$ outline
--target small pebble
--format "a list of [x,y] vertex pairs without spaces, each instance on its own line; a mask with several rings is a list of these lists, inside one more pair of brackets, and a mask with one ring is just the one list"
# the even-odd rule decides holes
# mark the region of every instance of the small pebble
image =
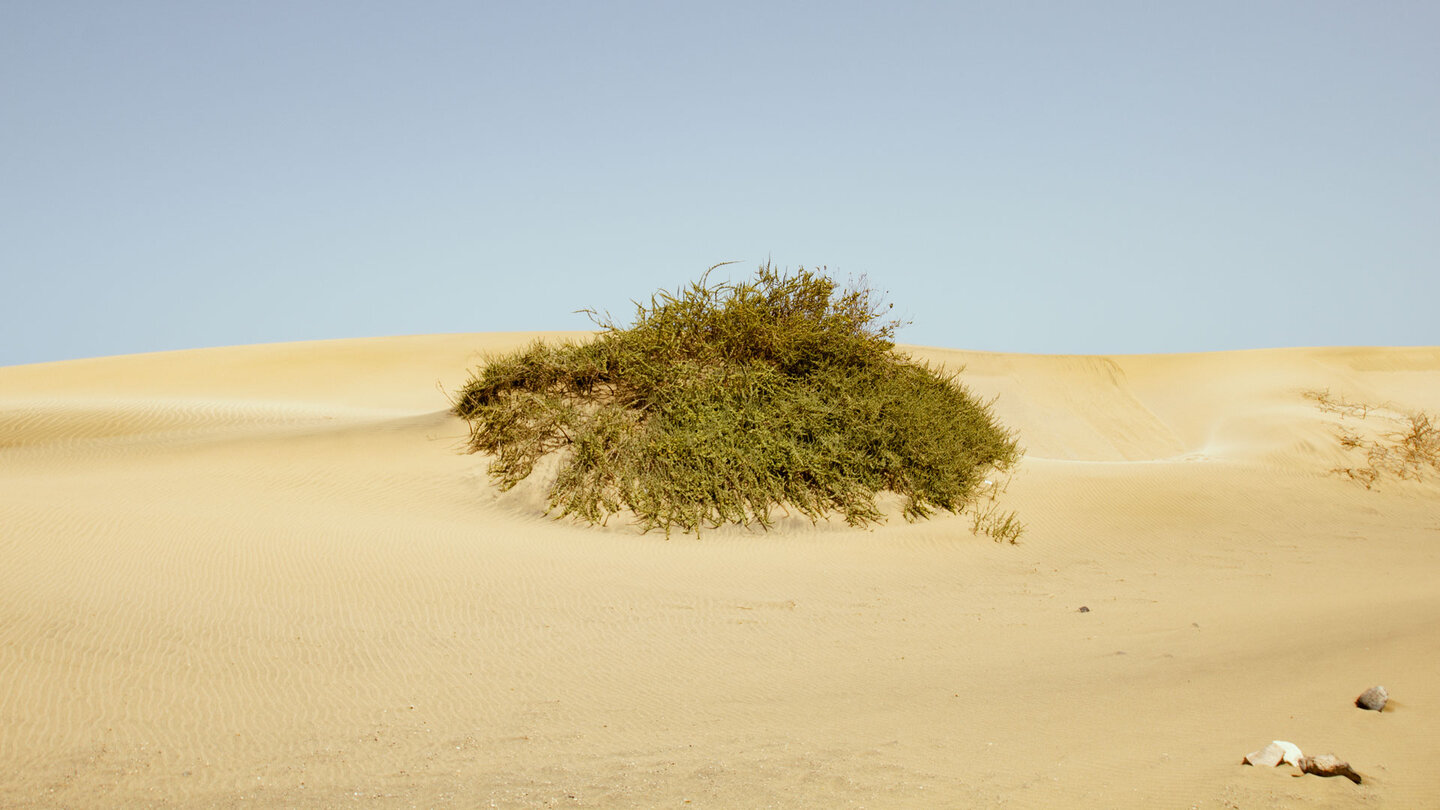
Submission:
[[1384,686],[1376,686],[1368,689],[1355,700],[1355,705],[1360,708],[1379,712],[1383,710],[1388,700],[1388,692]]
[[1086,613],[1090,612],[1090,608],[1087,606],[1081,606],[1077,612],[1082,613]]

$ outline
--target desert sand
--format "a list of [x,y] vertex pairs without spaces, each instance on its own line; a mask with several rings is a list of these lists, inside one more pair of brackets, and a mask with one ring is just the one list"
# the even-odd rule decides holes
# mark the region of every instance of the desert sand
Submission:
[[[1291,349],[1162,356],[1027,356],[907,347],[915,357],[955,369],[1019,436],[1028,453],[999,501],[1029,527],[1015,546],[972,534],[968,515],[859,530],[790,519],[771,532],[726,529],[689,537],[547,519],[538,486],[496,493],[445,400],[486,353],[520,347],[536,335],[468,334],[235,347],[0,368],[0,807],[824,807],[1219,808],[1440,807],[1440,481],[1382,480],[1369,489],[1330,471],[1360,460],[1335,438],[1342,426],[1380,434],[1395,411],[1440,409],[1440,348]],[[1275,738],[1348,760],[1364,783],[1239,764]],[[1318,408],[1309,389],[1384,407],[1363,419]],[[1392,695],[1384,713],[1358,710],[1351,701],[1379,683]]]

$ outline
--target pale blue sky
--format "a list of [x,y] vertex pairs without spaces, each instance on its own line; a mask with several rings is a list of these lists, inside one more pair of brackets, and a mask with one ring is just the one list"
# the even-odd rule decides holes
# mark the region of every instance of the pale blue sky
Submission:
[[828,267],[837,277],[864,274],[914,323],[898,335],[903,342],[961,348],[1054,353],[1161,352],[1304,345],[1440,344],[1440,4],[1429,2],[393,2],[90,2],[0,1],[0,365],[213,345],[436,332],[587,328],[582,306],[629,314],[629,300],[690,281],[719,260]]

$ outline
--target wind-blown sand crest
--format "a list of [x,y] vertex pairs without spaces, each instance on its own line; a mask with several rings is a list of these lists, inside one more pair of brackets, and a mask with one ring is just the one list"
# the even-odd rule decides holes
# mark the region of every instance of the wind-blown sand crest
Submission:
[[[1307,389],[1384,407],[1362,421],[1369,434],[1404,410],[1440,411],[1440,348],[1291,349],[1162,356],[1035,356],[908,348],[916,358],[958,369],[1029,451],[1000,502],[1029,527],[1018,546],[973,536],[968,515],[861,530],[791,520],[769,533],[726,529],[695,537],[584,527],[542,516],[540,486],[496,494],[445,398],[488,353],[521,347],[539,334],[474,334],[249,346],[0,368],[0,807],[673,806],[750,807],[1261,807],[1440,806],[1440,587],[1440,476],[1362,486],[1330,472],[1359,460],[1335,436],[1358,419],[1318,408]],[[1242,756],[1277,738],[1349,760],[1363,784],[1239,765]],[[1382,683],[1393,699],[1382,714],[1356,709],[1355,696]]]

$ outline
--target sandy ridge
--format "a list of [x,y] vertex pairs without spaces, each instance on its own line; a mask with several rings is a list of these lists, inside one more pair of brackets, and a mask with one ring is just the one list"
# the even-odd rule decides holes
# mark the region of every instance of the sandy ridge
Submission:
[[[954,368],[1019,431],[1030,452],[1004,498],[1030,525],[1019,547],[974,538],[963,516],[860,532],[796,522],[768,535],[724,530],[697,540],[576,527],[538,514],[538,493],[494,494],[479,458],[458,453],[466,429],[446,413],[444,397],[486,353],[521,346],[538,335],[448,335],[232,348],[0,368],[0,806],[676,806],[1072,806],[1079,807],[1440,805],[1429,776],[1440,700],[1440,595],[1440,489],[1435,482],[1390,482],[1371,492],[1334,477],[1336,419],[1300,395],[1311,387],[1403,408],[1440,407],[1440,349],[1303,349],[1175,356],[1047,357],[910,348],[917,357]],[[1344,756],[1367,777],[1364,785],[1238,767],[1239,756],[1276,737]],[[1393,713],[1359,713],[1347,701],[1379,681],[1396,697]]]

